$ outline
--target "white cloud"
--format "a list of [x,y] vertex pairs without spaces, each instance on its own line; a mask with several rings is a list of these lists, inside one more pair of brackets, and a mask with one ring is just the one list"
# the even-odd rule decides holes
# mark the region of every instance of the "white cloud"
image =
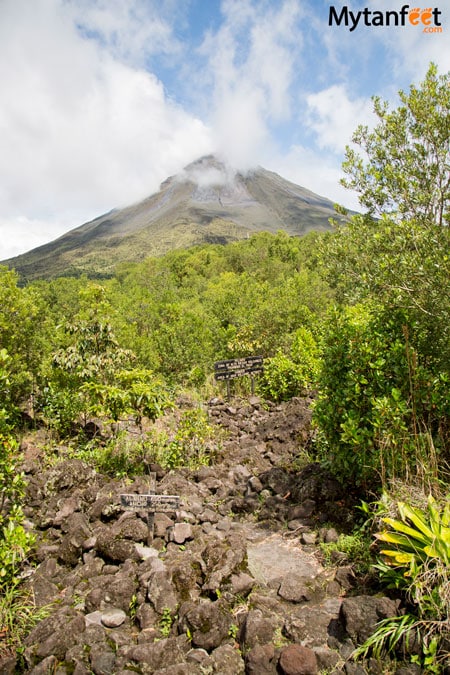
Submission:
[[74,222],[70,217],[66,220],[59,215],[56,223],[46,219],[41,220],[24,216],[4,217],[0,216],[0,239],[1,243],[0,250],[3,259],[15,256],[37,247],[54,239],[58,234],[62,234],[73,228]]
[[339,180],[344,176],[341,167],[341,158],[327,153],[321,153],[299,145],[291,146],[290,152],[282,156],[274,156],[272,162],[268,162],[266,167],[279,173],[287,179],[337,203],[341,204],[351,210],[361,210],[356,193],[345,188],[339,184]]
[[270,125],[289,118],[291,113],[291,88],[293,77],[293,70],[302,42],[298,24],[301,13],[300,4],[295,0],[287,0],[281,4],[254,3],[250,0],[227,0],[221,4],[224,20],[219,30],[208,35],[202,47],[202,54],[208,58],[208,71],[213,90],[213,109],[211,121],[219,152],[225,155],[236,167],[244,169],[256,164],[261,156],[267,153],[267,147],[270,143]]
[[346,144],[350,144],[352,135],[358,124],[365,124],[369,126],[374,123],[376,118],[372,111],[373,105],[371,99],[361,98],[350,99],[344,85],[334,85],[317,93],[307,96],[308,114],[307,118],[309,127],[317,134],[317,146],[323,149],[327,148],[338,153],[342,153]]
[[212,149],[210,132],[201,121],[188,114],[166,97],[163,86],[152,74],[119,62],[96,42],[83,38],[77,30],[67,5],[60,0],[2,0],[0,12],[0,146],[1,260],[20,250],[29,250],[32,241],[23,236],[24,227],[7,228],[6,223],[47,222],[49,227],[42,230],[41,244],[112,207],[128,204],[155,191],[161,181],[190,161]]
[[158,0],[105,0],[69,0],[69,9],[73,19],[84,34],[101,41],[116,58],[143,67],[147,58],[154,54],[164,53],[168,54],[180,51],[181,46],[174,33],[170,20],[177,9],[177,4],[175,0],[162,2]]

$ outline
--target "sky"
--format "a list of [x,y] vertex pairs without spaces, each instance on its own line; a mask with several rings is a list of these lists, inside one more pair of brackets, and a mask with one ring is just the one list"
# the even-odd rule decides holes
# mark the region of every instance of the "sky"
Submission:
[[[0,0],[0,261],[32,249],[112,209],[127,206],[157,191],[161,182],[201,156],[215,151],[237,170],[245,171],[259,165],[350,208],[358,208],[357,196],[339,185],[345,148],[358,124],[374,125],[371,96],[380,96],[395,108],[399,103],[397,92],[423,80],[430,61],[434,61],[442,74],[450,69],[450,0],[433,0],[442,32],[424,32],[423,24],[413,25],[406,17],[405,25],[374,25],[374,12],[399,12],[406,4],[395,0],[328,2],[321,0]],[[347,6],[348,25],[329,20],[332,7],[338,15]],[[365,11],[352,31],[352,16]]]

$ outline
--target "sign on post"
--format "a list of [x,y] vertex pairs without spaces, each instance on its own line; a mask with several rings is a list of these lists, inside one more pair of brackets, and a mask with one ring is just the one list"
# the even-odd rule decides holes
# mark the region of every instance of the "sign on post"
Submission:
[[142,511],[147,510],[148,536],[148,544],[150,545],[153,540],[154,518],[155,512],[172,512],[178,510],[180,503],[180,497],[176,495],[158,495],[154,494],[156,486],[156,473],[151,473],[149,477],[150,484],[149,489],[149,494],[120,494],[121,507],[126,510]]
[[217,381],[227,381],[227,391],[228,399],[230,399],[230,380],[239,377],[247,375],[251,376],[252,394],[254,394],[254,375],[257,373],[263,372],[263,356],[250,356],[236,359],[223,360],[215,363],[214,366],[215,371],[214,376]]
[[180,498],[179,496],[171,495],[141,494],[121,494],[120,497],[122,507],[126,510],[133,510],[137,511],[146,510],[156,512],[166,512],[175,511],[179,508]]

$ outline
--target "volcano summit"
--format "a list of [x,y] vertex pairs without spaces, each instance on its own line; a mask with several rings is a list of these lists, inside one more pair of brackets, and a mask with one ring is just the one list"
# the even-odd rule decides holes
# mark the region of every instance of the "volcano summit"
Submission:
[[190,164],[182,172],[165,180],[158,191],[142,201],[126,208],[113,210],[72,230],[55,240],[5,262],[8,266],[13,267],[26,279],[48,278],[82,274],[108,277],[119,262],[136,262],[150,256],[161,255],[173,249],[208,243],[223,244],[249,236],[253,233],[262,231],[275,232],[283,230],[292,235],[300,236],[311,230],[325,230],[330,228],[329,219],[335,215],[333,202],[282,178],[277,174],[259,167],[244,174],[236,171],[211,154]]

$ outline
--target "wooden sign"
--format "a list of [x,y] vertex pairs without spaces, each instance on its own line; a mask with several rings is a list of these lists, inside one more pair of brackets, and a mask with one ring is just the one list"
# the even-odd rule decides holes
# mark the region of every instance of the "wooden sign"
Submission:
[[148,538],[148,545],[150,546],[153,540],[154,522],[154,518],[155,512],[172,512],[178,510],[180,502],[180,497],[175,495],[158,495],[154,494],[156,486],[156,473],[152,472],[148,477],[149,483],[149,494],[120,494],[120,500],[122,508],[126,510],[142,511],[147,510]]
[[127,510],[133,510],[137,511],[146,510],[156,512],[165,512],[176,511],[179,507],[180,501],[180,497],[175,495],[137,494],[121,494],[120,497],[122,507]]
[[263,356],[250,356],[237,359],[224,360],[215,363],[214,366],[215,373],[214,374],[216,381],[227,381],[227,397],[229,401],[231,397],[230,386],[230,380],[243,376],[248,375],[251,377],[251,386],[252,396],[254,393],[254,375],[263,371]]
[[263,371],[263,356],[251,356],[237,359],[233,359],[220,361],[214,364],[215,374],[215,380],[227,380],[246,375],[251,375]]

